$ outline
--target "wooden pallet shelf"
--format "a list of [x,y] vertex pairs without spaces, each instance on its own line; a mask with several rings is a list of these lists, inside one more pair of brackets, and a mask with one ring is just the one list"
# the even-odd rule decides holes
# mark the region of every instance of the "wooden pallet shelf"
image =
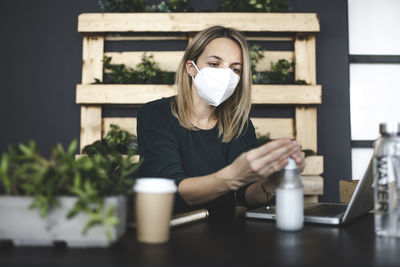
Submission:
[[[316,35],[320,29],[318,14],[313,13],[97,13],[81,14],[78,19],[78,30],[83,36],[83,53],[82,82],[76,86],[76,101],[81,107],[81,136],[80,143],[81,151],[84,146],[102,138],[108,130],[111,122],[132,133],[136,134],[136,118],[102,118],[102,105],[139,105],[157,99],[174,95],[176,91],[173,85],[138,85],[93,84],[96,79],[103,80],[103,56],[112,57],[112,64],[122,64],[134,68],[141,60],[144,51],[128,51],[114,52],[104,51],[104,43],[118,41],[156,41],[177,40],[190,41],[195,33],[210,26],[222,24],[245,32],[248,40],[275,42],[292,42],[294,47],[293,51],[264,51],[264,57],[256,66],[256,71],[269,71],[271,64],[281,59],[295,61],[295,80],[304,80],[309,85],[253,85],[252,104],[291,105],[295,110],[293,118],[251,118],[258,134],[270,134],[270,138],[295,138],[301,145],[303,149],[309,149],[317,153],[317,105],[322,104],[322,86],[316,84]],[[306,160],[306,168],[302,174],[307,201],[317,201],[317,196],[323,194],[323,179],[320,175],[324,173],[323,156],[308,156]],[[148,55],[152,54],[162,70],[175,72],[184,51],[150,51]]]
[[101,13],[81,14],[78,19],[78,32],[84,33],[117,32],[197,32],[211,26],[223,24],[237,29],[241,31],[250,32],[319,32],[320,28],[318,15],[314,13],[210,13],[203,13],[198,13]]

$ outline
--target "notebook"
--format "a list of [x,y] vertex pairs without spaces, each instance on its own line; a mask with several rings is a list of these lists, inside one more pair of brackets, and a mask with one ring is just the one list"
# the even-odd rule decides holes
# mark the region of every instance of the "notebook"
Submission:
[[[373,181],[373,160],[371,159],[362,179],[358,183],[350,201],[349,204],[331,203],[306,203],[304,206],[304,221],[312,223],[330,224],[334,225],[345,224],[357,218],[373,209],[374,203],[373,189],[372,185]],[[246,212],[246,218],[259,219],[275,220],[275,207],[268,209],[264,207],[254,210],[250,210]]]

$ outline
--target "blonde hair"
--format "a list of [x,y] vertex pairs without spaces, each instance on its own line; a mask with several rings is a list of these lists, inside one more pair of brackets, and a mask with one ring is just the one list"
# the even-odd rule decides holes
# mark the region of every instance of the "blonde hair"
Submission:
[[193,39],[189,44],[181,61],[176,75],[175,82],[177,89],[177,95],[171,100],[171,109],[173,114],[179,121],[182,127],[192,130],[197,130],[190,121],[190,117],[193,112],[193,105],[191,88],[192,80],[186,69],[186,64],[187,60],[193,60],[195,63],[206,47],[212,40],[223,37],[231,39],[240,46],[242,53],[242,68],[240,80],[232,96],[216,108],[215,113],[218,120],[218,136],[221,137],[223,142],[229,142],[235,137],[243,133],[247,128],[248,118],[251,107],[251,83],[252,85],[250,62],[247,42],[245,38],[241,33],[234,29],[220,26],[213,26],[202,31],[196,34]]

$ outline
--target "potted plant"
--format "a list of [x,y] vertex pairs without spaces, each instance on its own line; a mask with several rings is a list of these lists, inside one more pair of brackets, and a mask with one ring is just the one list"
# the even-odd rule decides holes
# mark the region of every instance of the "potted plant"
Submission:
[[96,142],[84,148],[86,155],[75,159],[75,154],[77,142],[73,141],[66,151],[59,143],[53,150],[48,160],[41,156],[35,142],[10,146],[7,152],[2,155],[0,163],[0,213],[3,217],[0,221],[0,240],[10,240],[16,245],[51,245],[57,241],[64,241],[71,247],[109,246],[125,233],[126,225],[126,196],[130,195],[134,179],[133,175],[140,163],[131,164],[131,157],[136,154],[137,145],[135,137],[113,125],[105,139]]

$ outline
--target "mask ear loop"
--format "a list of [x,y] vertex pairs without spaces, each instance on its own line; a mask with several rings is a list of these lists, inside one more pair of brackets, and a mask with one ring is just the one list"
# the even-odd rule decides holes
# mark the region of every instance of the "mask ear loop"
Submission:
[[196,65],[193,60],[191,61],[198,73],[200,71]]

